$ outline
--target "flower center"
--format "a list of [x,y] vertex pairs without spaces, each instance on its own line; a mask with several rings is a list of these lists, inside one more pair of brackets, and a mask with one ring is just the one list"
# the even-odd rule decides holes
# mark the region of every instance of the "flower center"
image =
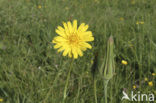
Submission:
[[68,39],[69,40],[69,44],[72,45],[77,45],[79,42],[79,37],[75,34],[71,34]]

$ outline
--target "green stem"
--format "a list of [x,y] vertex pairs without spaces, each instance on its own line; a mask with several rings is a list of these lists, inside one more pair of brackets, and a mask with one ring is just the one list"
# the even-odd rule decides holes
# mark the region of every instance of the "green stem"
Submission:
[[96,88],[96,79],[94,77],[94,91],[95,103],[97,103],[97,99]]
[[70,65],[69,71],[67,77],[65,87],[64,89],[63,102],[64,103],[67,96],[67,89],[69,81],[70,76],[73,66],[73,58],[72,61]]
[[104,91],[105,103],[107,103],[107,89],[108,81],[110,80],[104,80]]
[[113,103],[112,93],[112,89],[113,85],[112,87],[113,82],[112,84],[113,78],[111,82],[110,81],[111,89],[110,95],[111,101],[111,103]]
[[82,76],[80,75],[79,81],[78,92],[76,98],[76,102],[74,103],[78,103],[78,99],[80,94],[80,92],[82,85]]

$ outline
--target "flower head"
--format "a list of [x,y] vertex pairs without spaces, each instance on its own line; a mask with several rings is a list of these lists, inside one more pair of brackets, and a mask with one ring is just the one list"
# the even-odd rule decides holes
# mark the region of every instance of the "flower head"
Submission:
[[127,61],[123,60],[120,62],[125,65],[129,64],[128,63]]
[[152,73],[152,76],[155,76],[156,74],[156,73]]
[[144,24],[144,21],[137,21],[136,23],[137,25],[140,24]]
[[133,85],[133,89],[136,89],[136,87],[137,86]]
[[144,24],[144,22],[142,21],[140,21],[140,24]]
[[138,26],[139,22],[139,21],[137,21],[136,23]]
[[100,3],[100,1],[98,0],[94,0],[95,3]]
[[93,62],[95,61],[91,60],[91,64],[95,63]]
[[75,59],[79,57],[77,56],[83,56],[83,50],[84,52],[87,48],[91,49],[93,47],[87,42],[93,41],[94,39],[94,38],[91,31],[87,31],[88,27],[89,26],[84,24],[86,23],[82,23],[78,28],[77,25],[77,20],[74,20],[72,25],[71,21],[70,23],[69,21],[66,23],[63,22],[63,24],[64,28],[60,26],[57,27],[56,32],[59,35],[55,37],[54,38],[52,42],[52,43],[57,44],[53,47],[56,49],[58,49],[58,53],[59,52],[63,51],[63,56],[69,55],[67,56],[71,57],[74,57]]
[[120,17],[120,20],[123,21],[125,19],[122,17]]
[[135,4],[135,0],[131,0],[131,4]]
[[153,82],[151,81],[149,82],[148,83],[149,86],[153,86]]
[[148,78],[144,78],[144,81],[148,81]]
[[4,99],[0,98],[0,102],[3,102],[3,100]]
[[40,5],[38,5],[38,8],[41,9],[43,7]]

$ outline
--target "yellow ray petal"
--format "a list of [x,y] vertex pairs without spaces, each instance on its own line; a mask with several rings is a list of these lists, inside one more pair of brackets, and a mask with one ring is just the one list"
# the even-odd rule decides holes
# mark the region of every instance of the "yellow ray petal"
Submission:
[[82,29],[81,31],[84,32],[88,29],[89,26],[87,25],[85,25]]
[[92,32],[90,31],[86,31],[79,34],[87,36],[92,36]]
[[72,57],[71,49],[69,53],[68,52],[68,57],[72,58],[70,57]]
[[94,39],[93,35],[92,37],[92,32],[90,31],[86,31],[88,32],[83,32],[79,33],[79,35],[82,41],[93,41]]
[[58,50],[58,52],[60,52],[66,49],[67,47],[66,43],[64,46],[62,43],[62,48],[61,46]]
[[67,23],[63,22],[63,25],[66,31],[68,28]]
[[66,48],[63,53],[63,56],[65,56],[70,52],[70,48]]
[[77,20],[74,20],[73,23],[73,31],[76,32],[77,30]]
[[64,32],[66,30],[60,26],[59,26],[56,28],[60,31]]
[[85,23],[83,23],[79,26],[78,31],[79,32],[81,32],[85,25]]
[[72,25],[70,21],[67,22],[69,32],[72,33],[73,31]]
[[59,35],[63,37],[67,37],[66,36],[64,31],[61,31],[57,29],[54,31]]
[[77,48],[77,53],[81,56],[83,56],[83,52],[79,49],[81,48]]
[[87,41],[94,41],[94,37],[85,37],[84,36],[83,41],[89,42]]
[[54,49],[60,48],[62,45],[60,44],[56,44],[54,47]]
[[78,58],[78,54],[76,50],[74,49],[76,48],[72,48],[73,57],[76,59]]
[[93,47],[91,45],[85,42],[81,42],[80,45],[87,48],[91,49]]
[[56,36],[58,37],[54,37],[53,42],[52,40],[53,43],[62,42],[66,42],[67,40],[60,36]]
[[81,47],[82,52],[83,51],[86,51],[87,48],[85,47]]
[[65,29],[65,34],[68,35],[69,35],[69,31],[67,23],[63,22],[63,25]]

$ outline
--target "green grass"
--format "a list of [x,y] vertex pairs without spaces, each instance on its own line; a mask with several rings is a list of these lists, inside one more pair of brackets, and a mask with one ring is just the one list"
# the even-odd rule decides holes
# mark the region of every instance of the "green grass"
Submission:
[[[136,91],[134,92],[140,91],[143,93],[156,93],[156,88],[155,84],[156,78],[151,75],[151,73],[156,72],[156,7],[156,0],[135,0],[135,4],[131,4],[131,0],[85,0],[81,1],[75,0],[0,0],[0,98],[4,99],[3,103],[62,103],[64,87],[71,60],[67,57],[63,57],[62,54],[53,49],[52,39],[56,36],[55,30],[58,25],[62,25],[62,22],[65,21],[77,19],[79,24],[83,22],[89,24],[89,28],[93,33],[95,40],[92,44],[93,48],[84,52],[84,56],[74,61],[73,67],[74,67],[70,77],[68,88],[68,95],[65,103],[95,103],[94,96],[93,77],[91,71],[91,62],[94,57],[94,53],[98,51],[99,55],[98,57],[99,61],[98,65],[101,65],[102,61],[105,56],[107,40],[110,35],[113,35],[115,42],[115,59],[116,69],[115,67],[116,74],[110,81],[108,85],[108,103],[129,103],[129,101],[121,101],[123,88],[129,95],[131,90]],[[104,103],[103,82],[98,73],[97,74],[97,95],[98,103]],[[155,85],[152,87],[148,86],[147,82],[143,82],[146,76]],[[121,60],[128,60],[128,65],[122,65]],[[137,21],[143,21],[145,24],[136,24]],[[133,85],[137,86],[137,90],[133,90]],[[124,20],[120,20],[120,16],[124,18]],[[41,5],[40,9],[37,7]]]

